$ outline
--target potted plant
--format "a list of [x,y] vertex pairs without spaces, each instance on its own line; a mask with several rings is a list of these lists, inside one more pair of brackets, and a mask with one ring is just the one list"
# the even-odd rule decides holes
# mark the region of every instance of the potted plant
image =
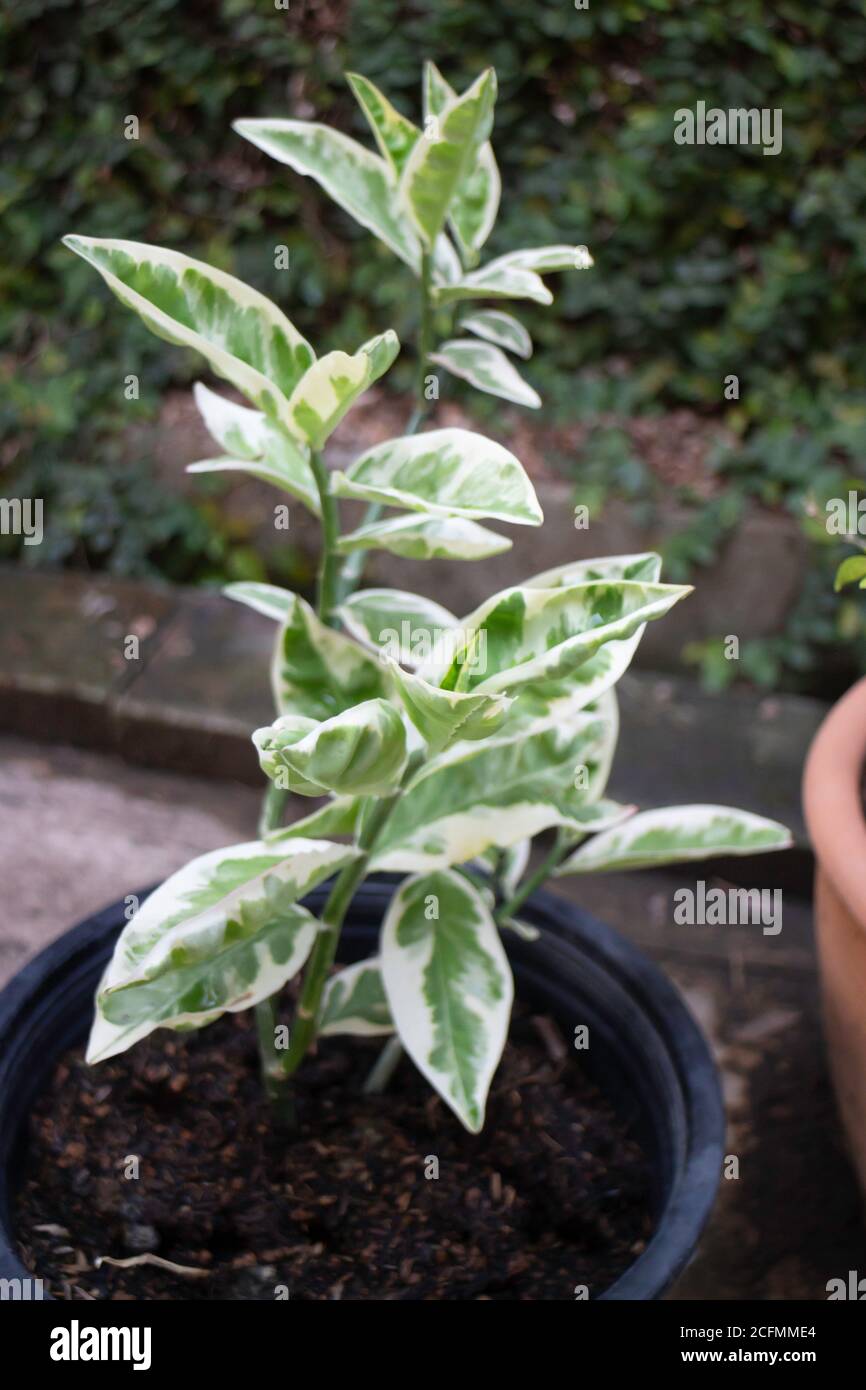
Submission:
[[[866,1192],[866,900],[862,870],[866,857],[866,819],[863,795],[864,759],[866,755],[866,681],[863,677],[833,706],[814,737],[805,766],[803,788],[804,812],[816,859],[814,899],[825,1030],[839,1109],[861,1188]],[[836,591],[854,582],[866,588],[866,554],[847,557],[836,570]],[[864,548],[857,535],[848,535],[847,539]]]
[[[318,183],[408,264],[420,284],[417,402],[403,435],[363,450],[345,473],[328,470],[321,452],[337,422],[395,360],[398,338],[388,329],[355,350],[317,354],[276,305],[229,275],[160,247],[70,235],[65,240],[160,337],[196,350],[249,404],[197,385],[196,402],[222,453],[192,470],[238,469],[266,479],[319,517],[323,541],[315,605],[270,584],[231,584],[226,593],[275,619],[274,722],[252,736],[269,783],[258,839],[199,856],[124,915],[120,905],[76,928],[20,973],[1,999],[0,1211],[7,1242],[3,1274],[23,1269],[10,1225],[16,1145],[35,1097],[40,1121],[25,1164],[16,1235],[39,1271],[57,1268],[41,1232],[72,1225],[86,1261],[106,1257],[100,1276],[139,1296],[201,1278],[213,1296],[452,1298],[655,1298],[684,1264],[707,1217],[719,1175],[723,1124],[715,1071],[703,1040],[669,983],[638,951],[580,911],[537,891],[546,878],[778,849],[789,843],[785,828],[744,811],[704,804],[639,812],[604,795],[619,728],[614,690],[646,627],[689,592],[661,582],[658,555],[628,555],[563,566],[514,584],[462,618],[410,592],[357,588],[368,549],[470,561],[508,547],[482,520],[539,526],[543,518],[530,480],[510,450],[468,429],[423,429],[434,364],[506,399],[538,403],[501,349],[529,354],[526,330],[498,307],[470,310],[458,338],[436,339],[441,315],[468,301],[551,300],[540,273],[591,264],[584,247],[519,250],[476,265],[499,204],[499,178],[489,141],[497,83],[490,69],[458,96],[430,63],[424,71],[424,130],[407,121],[365,78],[349,78],[379,145],[378,154],[323,126],[295,121],[240,121],[239,132]],[[240,1294],[202,1232],[226,1247],[227,1210],[254,1246],[261,1283]],[[42,1202],[40,1163],[77,1121],[98,1176],[73,1157],[46,1170],[49,1198]],[[120,1195],[116,1146],[149,1147],[148,1184]],[[317,799],[310,815],[283,825],[288,794]],[[344,532],[340,499],[367,502],[363,524]],[[266,1102],[249,1089],[249,1054],[256,1049]],[[78,1050],[97,985],[85,1065]],[[516,1039],[505,1049],[516,988]],[[536,861],[529,854],[538,835],[551,836]],[[49,1100],[44,1083],[60,1061]]]

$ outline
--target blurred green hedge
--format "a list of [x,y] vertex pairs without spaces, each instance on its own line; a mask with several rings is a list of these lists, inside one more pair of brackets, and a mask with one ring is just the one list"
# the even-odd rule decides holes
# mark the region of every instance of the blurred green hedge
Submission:
[[[866,437],[866,113],[866,5],[826,0],[731,0],[725,5],[674,0],[594,0],[582,11],[566,0],[292,1],[288,11],[261,0],[19,0],[0,20],[4,100],[0,124],[0,358],[2,463],[26,481],[29,467],[94,465],[106,437],[153,409],[166,383],[190,380],[196,363],[154,341],[97,286],[91,272],[58,244],[66,230],[163,242],[230,268],[279,300],[316,344],[352,343],[390,323],[403,328],[409,299],[404,269],[304,181],[250,149],[229,127],[241,115],[285,114],[325,120],[366,139],[341,71],[356,67],[378,82],[407,113],[418,116],[421,59],[432,56],[457,86],[492,62],[501,82],[494,142],[507,194],[489,252],[553,239],[587,243],[596,257],[595,271],[558,279],[555,309],[524,314],[540,346],[527,372],[557,418],[665,409],[684,404],[725,420],[739,442],[714,461],[740,491],[797,508],[806,488],[828,489],[862,467]],[[782,108],[784,144],[777,158],[753,148],[675,145],[673,112],[700,99],[713,106]],[[96,547],[72,504],[50,551],[124,568],[166,567],[166,535],[182,535],[184,518],[159,516],[152,545],[117,547],[103,525]],[[221,548],[203,540],[174,550],[176,578],[219,569]],[[123,397],[123,377],[130,372],[141,378],[141,401],[132,407]],[[740,401],[725,402],[722,382],[732,372],[740,379]],[[290,271],[273,269],[276,243],[290,246]],[[126,141],[122,123],[130,113],[140,119],[140,141]],[[118,526],[135,523],[136,509],[118,500]]]

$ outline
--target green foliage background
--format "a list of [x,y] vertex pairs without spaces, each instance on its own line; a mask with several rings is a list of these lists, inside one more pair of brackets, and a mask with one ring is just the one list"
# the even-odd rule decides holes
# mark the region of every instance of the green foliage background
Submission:
[[[154,412],[165,385],[190,380],[196,363],[161,347],[58,242],[66,230],[162,242],[231,269],[280,301],[318,346],[357,341],[388,324],[405,330],[408,298],[404,269],[307,182],[260,155],[230,131],[236,116],[282,114],[323,120],[367,138],[341,72],[356,67],[381,85],[407,114],[419,115],[420,61],[431,55],[458,86],[492,62],[501,82],[494,141],[507,193],[489,251],[562,240],[589,244],[598,269],[557,280],[555,308],[523,314],[539,346],[528,373],[560,419],[663,411],[683,404],[724,421],[737,440],[712,460],[730,483],[727,503],[699,516],[670,554],[679,571],[709,557],[747,495],[800,512],[807,489],[826,496],[862,476],[866,432],[866,76],[866,4],[835,1],[592,0],[584,11],[565,0],[293,1],[287,11],[261,0],[20,0],[0,18],[0,238],[0,462],[4,491],[46,497],[47,545],[24,550],[27,561],[100,564],[127,573],[161,572],[178,579],[256,573],[242,539],[222,531],[216,508],[186,502],[147,485],[147,459],[128,464],[119,432]],[[834,599],[825,580],[838,556],[827,555],[790,632],[753,654],[753,677],[768,683],[815,662],[822,645],[841,636],[862,642],[850,599]],[[764,157],[759,148],[677,146],[672,139],[674,110],[701,99],[714,106],[782,108],[785,138],[780,156]],[[651,494],[619,432],[597,428],[592,442],[631,495]],[[741,400],[725,402],[722,381],[729,372],[740,376]],[[124,400],[123,376],[140,376],[141,401]],[[273,269],[276,243],[289,245],[291,271]],[[123,138],[127,114],[140,121],[139,141]]]

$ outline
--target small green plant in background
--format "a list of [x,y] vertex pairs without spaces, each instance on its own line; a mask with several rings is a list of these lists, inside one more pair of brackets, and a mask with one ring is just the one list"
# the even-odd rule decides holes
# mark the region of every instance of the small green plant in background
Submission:
[[[499,178],[490,142],[497,82],[491,68],[458,95],[431,64],[424,71],[424,129],[409,122],[364,78],[349,79],[375,135],[378,153],[318,124],[291,120],[240,121],[240,132],[320,185],[408,265],[417,278],[419,307],[415,408],[403,434],[366,449],[343,471],[329,472],[320,453],[340,418],[394,363],[400,344],[388,328],[351,351],[318,353],[281,310],[249,285],[179,253],[133,242],[70,236],[65,240],[164,341],[193,348],[249,402],[244,406],[200,383],[195,401],[222,453],[191,467],[194,472],[244,471],[264,479],[320,519],[322,547],[315,608],[294,592],[259,582],[230,585],[226,593],[275,619],[272,679],[277,718],[253,737],[269,785],[258,839],[199,856],[158,888],[126,926],[99,987],[88,1056],[93,1063],[121,1052],[159,1027],[198,1028],[229,1012],[255,1007],[263,1076],[274,1104],[287,1112],[290,1082],[315,1038],[340,1033],[388,1037],[367,1089],[382,1089],[403,1048],[469,1131],[481,1129],[489,1086],[507,1035],[513,988],[502,932],[532,933],[519,914],[544,878],[783,848],[790,841],[784,827],[747,812],[700,804],[640,813],[604,795],[619,731],[614,685],[629,665],[646,623],[662,617],[689,589],[660,582],[660,557],[647,553],[564,565],[507,588],[462,618],[408,591],[358,588],[363,556],[371,549],[464,562],[508,548],[508,539],[480,524],[487,520],[539,527],[543,519],[532,484],[515,454],[473,430],[423,428],[436,366],[458,373],[485,392],[538,404],[502,349],[526,356],[527,336],[502,300],[550,301],[541,273],[591,264],[585,248],[556,245],[480,259],[499,205]],[[342,922],[363,879],[378,869],[405,874],[385,915],[377,955],[333,973]],[[279,1047],[278,994],[297,975],[302,976],[287,1046]],[[318,799],[312,813],[288,827],[282,824],[288,793]],[[368,515],[352,532],[343,530],[341,498],[365,500]],[[300,900],[326,879],[334,879],[318,920]],[[457,336],[438,337],[438,313],[461,311]],[[554,831],[537,867],[529,868],[533,838]]]

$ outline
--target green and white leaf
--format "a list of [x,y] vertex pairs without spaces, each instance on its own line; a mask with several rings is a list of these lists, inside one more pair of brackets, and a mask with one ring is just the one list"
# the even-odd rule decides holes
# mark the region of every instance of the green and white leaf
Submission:
[[241,581],[224,586],[222,591],[224,595],[280,623],[286,622],[293,613],[297,596],[292,591],[270,584],[254,581]]
[[260,459],[265,451],[270,427],[266,417],[263,413],[230,400],[209,388],[201,382],[196,382],[193,387],[194,400],[203,422],[212,437],[226,453],[243,460],[252,461]]
[[[450,101],[435,118],[435,130],[431,127],[414,146],[405,164],[400,181],[399,196],[424,244],[431,249],[446,220],[458,190],[475,167],[482,147],[487,141],[492,128],[496,91],[496,78],[493,69],[487,69],[463,95]],[[464,226],[475,225],[475,236],[482,230],[477,218],[485,212],[478,204],[478,192],[472,187],[472,199],[462,209]]]
[[[373,868],[401,872],[440,868],[478,858],[490,845],[505,848],[554,825],[574,826],[574,812],[589,801],[606,753],[607,732],[604,717],[581,713],[568,727],[553,723],[506,737],[498,734],[479,742],[461,742],[430,760],[410,779],[397,814],[387,823],[376,846]],[[575,787],[577,768],[587,767],[589,788]]]
[[437,753],[447,744],[459,739],[472,741],[488,737],[502,726],[512,701],[503,695],[465,695],[439,689],[417,676],[403,670],[394,662],[390,662],[393,679],[410,720],[422,735],[431,752]]
[[395,175],[399,176],[421,133],[418,127],[396,109],[385,95],[367,78],[359,74],[348,72],[345,75],[350,87],[364,114],[381,154],[390,165]]
[[507,253],[466,275],[457,283],[437,287],[434,298],[441,304],[472,298],[526,298],[542,304],[552,304],[553,296],[541,279],[539,274],[569,269],[587,269],[593,264],[592,258],[584,246],[550,246],[519,250]]
[[499,310],[479,310],[463,318],[459,324],[460,328],[513,353],[528,360],[532,355],[533,347],[531,337],[523,325],[510,314]]
[[297,901],[359,854],[355,847],[297,838],[288,847],[276,849],[260,840],[213,851],[193,860],[151,894],[122,932],[97,991],[95,1018],[86,1057],[92,1063],[120,1053],[159,1027],[186,1028],[208,1024],[222,1013],[250,1007],[282,987],[302,967],[318,932],[318,923]]
[[364,525],[340,539],[337,549],[343,554],[358,550],[379,549],[407,558],[418,559],[442,558],[456,560],[478,560],[509,550],[513,544],[511,540],[464,518],[413,514],[389,518]]
[[432,600],[406,591],[382,588],[373,588],[357,591],[351,595],[337,611],[347,631],[382,660],[390,657],[403,664],[417,666],[429,661],[446,632],[456,625],[457,619],[449,610]]
[[519,249],[506,253],[497,260],[499,264],[525,269],[541,274],[577,269],[587,269],[592,267],[594,263],[592,257],[584,245],[549,245],[544,247]]
[[402,1044],[424,1076],[470,1132],[478,1133],[483,1126],[487,1094],[506,1041],[513,996],[513,979],[495,922],[482,896],[459,873],[439,872],[405,881],[392,898],[382,929],[381,970],[391,1013]]
[[[618,681],[628,668],[644,632],[644,627],[640,625],[628,639],[607,642],[595,654],[572,671],[563,680],[534,682],[522,687],[509,720],[510,725],[518,726],[555,716],[565,720],[605,695]],[[660,557],[652,554],[634,556],[614,557],[609,561],[580,562],[559,567],[525,581],[525,587],[567,587],[574,583],[622,579],[657,582],[661,567]]]
[[434,302],[441,305],[473,299],[526,299],[546,306],[553,302],[553,296],[536,272],[514,265],[503,264],[501,258],[464,275],[459,281],[435,286],[433,293]]
[[209,431],[226,452],[227,457],[206,460],[188,465],[186,471],[192,473],[223,471],[239,471],[248,473],[276,486],[299,498],[314,515],[320,515],[320,504],[318,492],[305,447],[280,428],[272,425],[262,413],[237,404],[211,391],[201,383],[196,383],[194,393],[197,406]]
[[641,812],[616,827],[600,833],[585,843],[556,871],[557,875],[643,868],[720,856],[747,855],[786,848],[792,843],[789,831],[779,823],[751,813],[723,806],[691,805]]
[[573,827],[569,827],[575,837],[581,837],[616,827],[634,815],[637,810],[637,806],[624,804],[602,797],[575,810],[573,817]]
[[345,1035],[366,1036],[386,1035],[394,1032],[394,1026],[383,983],[379,957],[374,957],[347,966],[329,978],[324,989],[319,1023],[317,1031],[319,1036]]
[[354,140],[323,124],[287,119],[246,119],[233,123],[237,132],[266,153],[304,176],[312,177],[327,194],[359,223],[375,235],[417,273],[420,265],[420,246],[410,223],[398,205],[396,183],[389,163]]
[[662,564],[661,558],[655,551],[638,553],[570,562],[540,573],[521,582],[523,587],[542,588],[557,588],[592,582],[605,582],[617,580],[628,580],[638,582],[655,583],[659,581]]
[[456,97],[456,91],[446,80],[436,64],[431,60],[425,60],[422,76],[422,102],[425,126],[428,125],[430,116],[438,118],[445,109]]
[[447,284],[456,283],[460,280],[463,273],[463,268],[459,257],[447,234],[443,231],[436,239],[433,254],[433,278],[435,284]]
[[363,701],[387,695],[387,687],[383,665],[351,639],[323,624],[308,603],[295,594],[276,644],[272,665],[272,687],[277,708],[284,713],[296,713],[318,720],[324,720]]
[[[464,258],[469,264],[477,258],[477,253],[488,237],[495,223],[501,195],[501,179],[491,144],[488,139],[481,147],[473,165],[460,183],[452,201],[449,218]],[[456,97],[455,91],[446,81],[434,63],[428,61],[424,67],[423,90],[425,119],[432,116],[438,119]]]
[[477,342],[469,338],[448,340],[429,356],[429,360],[444,367],[454,375],[467,381],[477,389],[530,408],[539,408],[542,402],[538,394],[520,375],[500,348],[491,343]]
[[692,590],[687,586],[612,581],[608,583],[579,584],[550,589],[516,587],[494,596],[456,629],[458,644],[451,665],[439,682],[447,689],[513,690],[517,686],[533,682],[562,681],[608,642],[628,639],[648,621],[660,617]]
[[291,431],[287,397],[315,359],[313,349],[281,311],[263,295],[233,277],[180,253],[132,241],[69,236],[63,242],[93,266],[120,301],[135,311],[156,335],[171,343],[201,352],[217,374],[230,382],[270,418],[278,420]]
[[345,796],[334,798],[318,809],[290,825],[268,833],[264,838],[269,846],[301,836],[314,838],[324,836],[347,835],[356,837],[365,801],[361,796]]
[[302,795],[321,795],[328,791],[344,795],[378,795],[391,790],[398,785],[407,761],[405,728],[397,709],[385,699],[373,699],[357,705],[318,724],[300,715],[283,716],[270,725],[255,731],[253,737],[262,769],[278,785]]
[[502,850],[494,848],[487,850],[479,857],[479,861],[490,874],[497,876],[504,895],[508,897],[513,895],[528,866],[531,852],[531,840],[526,838]]
[[289,414],[293,422],[295,433],[314,449],[319,450],[340,421],[361,394],[387,371],[399,351],[399,341],[392,329],[364,343],[354,355],[334,350],[318,360],[307,372],[295,388],[288,402]]
[[533,487],[519,460],[504,447],[476,433],[458,428],[447,428],[395,439],[372,447],[351,465],[347,473],[335,472],[331,481],[336,496],[350,496],[441,516],[460,516],[470,519],[490,517],[518,524],[540,525],[544,518]]

